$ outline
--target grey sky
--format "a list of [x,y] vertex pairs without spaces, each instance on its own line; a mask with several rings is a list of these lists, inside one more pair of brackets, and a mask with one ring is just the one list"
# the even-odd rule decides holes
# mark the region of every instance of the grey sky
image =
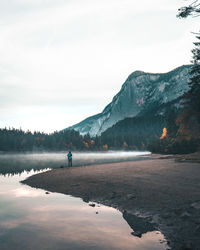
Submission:
[[0,0],[0,7],[0,127],[8,126],[50,132],[61,129],[74,124],[89,116],[100,112],[110,102],[130,73],[136,70],[141,70],[151,72],[166,72],[176,67],[190,62],[194,38],[190,31],[198,31],[198,24],[199,20],[195,19],[180,20],[176,18],[177,10],[180,6],[184,5],[186,1],[178,0],[89,0]]

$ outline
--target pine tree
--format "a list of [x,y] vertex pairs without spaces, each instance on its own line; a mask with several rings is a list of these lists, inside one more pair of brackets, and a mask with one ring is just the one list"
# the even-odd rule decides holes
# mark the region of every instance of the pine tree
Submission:
[[[194,42],[195,47],[192,51],[193,55],[193,61],[192,59],[193,66],[191,72],[190,71],[191,76],[189,84],[190,88],[190,89],[186,95],[185,97],[186,101],[186,104],[189,104],[190,109],[198,113],[198,117],[199,116],[200,108],[200,34],[197,36],[195,37],[199,40],[196,42]],[[199,122],[200,122],[200,121],[198,118]]]
[[192,51],[193,55],[192,65],[193,64],[190,74],[191,75],[189,85],[190,89],[189,90],[183,97],[184,111],[188,113],[188,112],[196,116],[196,117],[200,124],[200,35],[197,36],[198,41],[196,42],[194,42],[195,47]]
[[200,16],[200,1],[198,0],[189,0],[190,4],[189,4],[186,6],[184,6],[178,9],[179,13],[178,13],[177,17],[182,18],[187,18],[189,16],[197,17]]
[[193,55],[193,59],[192,61],[193,65],[189,75],[191,75],[189,84],[190,88],[188,92],[183,96],[183,103],[184,105],[182,114],[178,117],[176,121],[179,126],[177,137],[178,140],[193,140],[195,139],[196,141],[200,140],[200,35],[197,36],[198,41],[194,43],[195,47],[192,51]]
[[[186,140],[186,146],[187,150],[191,151],[198,150],[200,143],[200,33],[198,33],[196,37],[198,41],[194,43],[195,47],[192,51],[193,54],[192,67],[190,74],[191,75],[189,85],[190,89],[183,97],[183,103],[184,105],[182,114],[178,116],[176,122],[179,127],[175,141],[179,142],[182,140]],[[180,18],[186,18],[190,16],[195,17],[200,16],[200,0],[189,0],[190,4],[186,6],[180,8],[177,16]],[[184,143],[181,142],[181,145],[184,146]]]

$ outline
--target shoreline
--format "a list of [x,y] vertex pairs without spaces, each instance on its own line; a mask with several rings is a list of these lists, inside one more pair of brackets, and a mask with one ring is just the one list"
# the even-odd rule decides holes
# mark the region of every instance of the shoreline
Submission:
[[[32,187],[44,189],[51,192],[56,192],[70,195],[81,198],[86,202],[92,201],[117,208],[123,213],[123,216],[129,224],[131,217],[143,215],[145,221],[148,225],[152,224],[156,228],[163,233],[172,249],[184,249],[183,246],[188,246],[188,249],[199,249],[200,241],[200,220],[198,217],[200,213],[200,174],[199,153],[196,158],[192,156],[178,156],[152,155],[151,159],[147,159],[138,161],[113,163],[70,168],[64,168],[52,170],[32,176],[21,182]],[[145,229],[143,229],[137,234],[142,234]],[[130,226],[134,229],[134,221]]]

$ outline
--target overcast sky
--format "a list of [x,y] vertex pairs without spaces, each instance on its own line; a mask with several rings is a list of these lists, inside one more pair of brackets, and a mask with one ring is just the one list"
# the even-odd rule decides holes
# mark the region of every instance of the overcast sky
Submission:
[[180,0],[72,0],[0,0],[0,127],[11,127],[49,132],[62,129],[74,124],[91,115],[101,112],[106,105],[110,102],[130,73],[136,70],[141,70],[155,73],[160,72],[166,72],[178,66],[190,63],[194,37],[191,31],[198,31],[198,19],[192,18],[181,20],[176,18],[177,9],[188,2]]

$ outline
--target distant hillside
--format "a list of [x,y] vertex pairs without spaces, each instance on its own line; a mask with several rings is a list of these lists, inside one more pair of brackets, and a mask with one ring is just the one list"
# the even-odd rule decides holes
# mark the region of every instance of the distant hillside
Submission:
[[166,122],[164,117],[160,115],[155,115],[151,114],[149,115],[140,117],[128,118],[124,119],[102,133],[101,138],[102,144],[107,144],[109,148],[117,148],[138,149],[147,149],[149,144],[156,140],[161,136],[163,129],[166,125]]

